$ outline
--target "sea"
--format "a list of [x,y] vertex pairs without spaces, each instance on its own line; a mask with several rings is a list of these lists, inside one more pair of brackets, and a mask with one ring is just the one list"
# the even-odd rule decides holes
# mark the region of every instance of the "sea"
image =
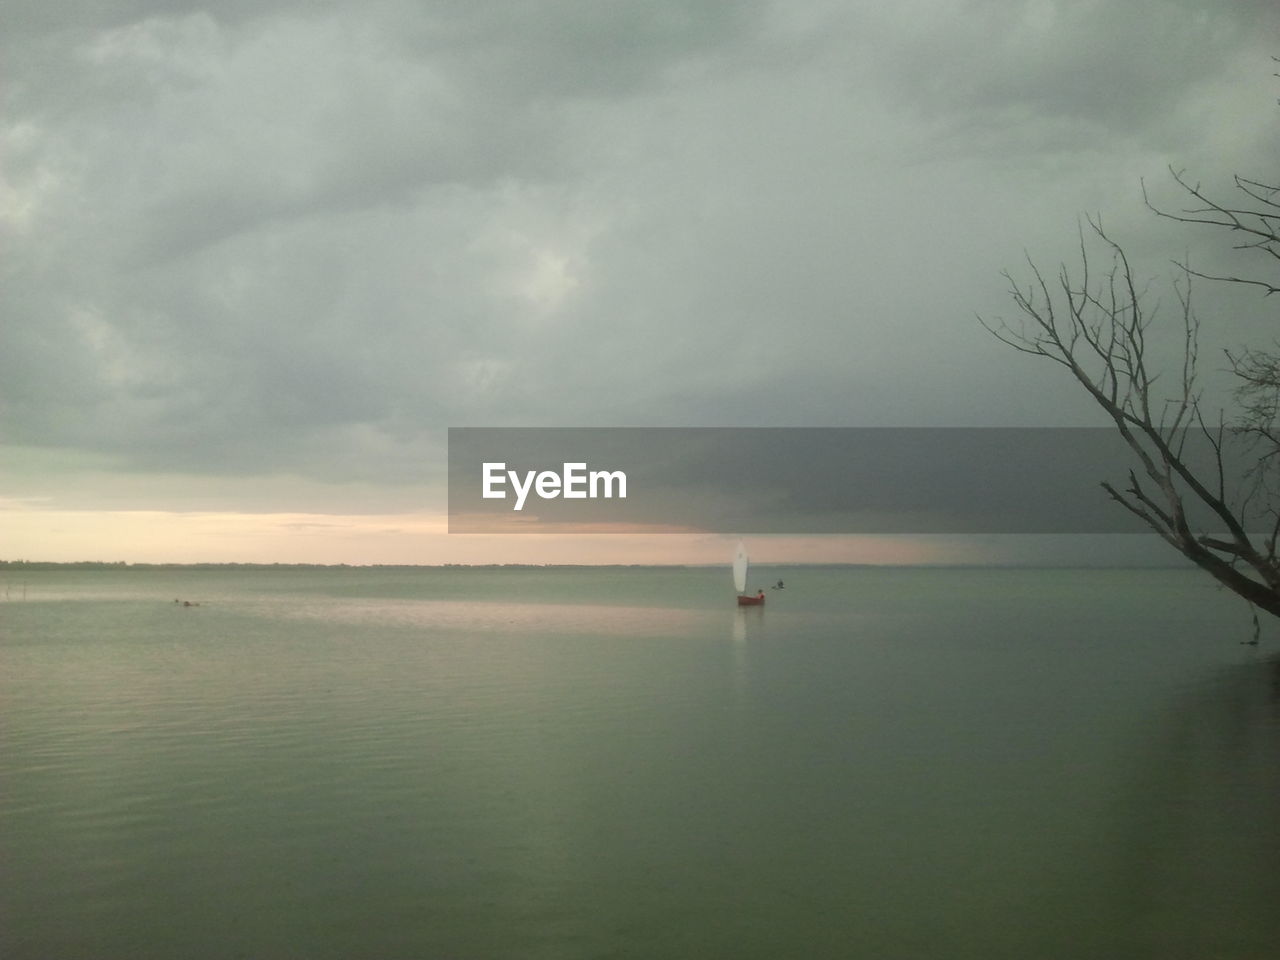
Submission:
[[1280,947],[1280,638],[1265,621],[1256,647],[1249,608],[1196,570],[811,567],[753,568],[751,586],[766,589],[764,607],[737,608],[727,567],[165,568],[27,569],[0,572],[0,955],[10,960],[269,958],[442,958],[448,960],[619,958],[746,958],[1264,960]]

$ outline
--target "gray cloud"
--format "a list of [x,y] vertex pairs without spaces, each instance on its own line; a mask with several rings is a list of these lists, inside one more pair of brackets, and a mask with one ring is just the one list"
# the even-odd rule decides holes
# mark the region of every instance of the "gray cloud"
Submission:
[[1029,248],[1048,259],[1070,255],[1075,213],[1100,208],[1155,267],[1174,254],[1137,197],[1137,180],[1183,160],[1217,176],[1267,155],[1272,66],[1262,42],[1280,22],[1269,4],[982,2],[875,7],[665,1],[661,3],[22,4],[15,8],[2,124],[0,202],[8,252],[0,266],[0,429],[9,443],[101,453],[134,470],[398,481],[439,472],[444,426],[471,424],[875,424],[1092,423],[1087,405],[989,341],[970,318],[1002,308],[998,270]]

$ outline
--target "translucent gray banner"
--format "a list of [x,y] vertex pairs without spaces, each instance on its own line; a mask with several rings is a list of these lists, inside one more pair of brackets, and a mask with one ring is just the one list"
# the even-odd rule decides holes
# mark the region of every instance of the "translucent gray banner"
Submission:
[[[732,533],[736,534],[891,533],[1147,533],[1143,522],[1110,499],[1100,485],[1105,479],[1122,489],[1130,469],[1142,468],[1115,430],[1056,428],[450,428],[449,433],[449,533]],[[1211,450],[1202,436],[1188,434],[1185,455],[1204,476],[1217,476]]]

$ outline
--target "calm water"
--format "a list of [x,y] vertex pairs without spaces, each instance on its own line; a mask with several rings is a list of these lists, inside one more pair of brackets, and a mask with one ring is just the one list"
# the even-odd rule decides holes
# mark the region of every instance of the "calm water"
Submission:
[[753,581],[788,580],[761,611],[734,609],[726,570],[284,570],[9,572],[0,586],[0,956],[22,958],[879,958],[1272,958],[1280,941],[1280,703],[1274,630],[1251,649],[1248,612],[1195,571],[761,570]]

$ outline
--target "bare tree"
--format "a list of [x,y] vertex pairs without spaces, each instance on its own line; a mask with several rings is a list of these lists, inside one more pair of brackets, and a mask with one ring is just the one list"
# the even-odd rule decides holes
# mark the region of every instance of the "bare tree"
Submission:
[[[1233,178],[1240,206],[1220,202],[1208,196],[1199,184],[1190,182],[1184,172],[1170,168],[1173,179],[1196,204],[1176,212],[1167,211],[1153,204],[1143,182],[1143,196],[1148,208],[1160,217],[1186,224],[1206,225],[1223,229],[1239,237],[1232,249],[1259,253],[1268,259],[1268,266],[1275,270],[1280,264],[1280,186],[1249,179],[1237,175]],[[1268,297],[1280,289],[1269,280],[1199,273],[1184,265],[1186,271],[1205,279],[1260,287]]]
[[[1268,295],[1277,288],[1262,281],[1204,275],[1185,264],[1174,286],[1180,317],[1174,336],[1180,341],[1180,369],[1168,395],[1156,391],[1161,371],[1153,369],[1147,336],[1156,312],[1146,285],[1138,282],[1123,248],[1106,233],[1099,219],[1090,217],[1080,231],[1080,263],[1075,269],[1062,265],[1051,282],[1029,258],[1029,279],[1021,284],[1006,270],[1011,297],[1021,316],[1016,324],[982,321],[987,330],[1014,349],[1062,365],[1108,416],[1137,460],[1124,485],[1101,484],[1108,494],[1182,554],[1252,604],[1280,617],[1280,566],[1276,545],[1280,532],[1280,500],[1269,478],[1280,455],[1275,420],[1280,403],[1280,353],[1249,349],[1233,356],[1233,369],[1241,382],[1236,394],[1241,405],[1228,422],[1225,413],[1206,421],[1196,376],[1199,327],[1190,300],[1193,279],[1200,278],[1262,286]],[[1275,189],[1244,179],[1236,183],[1261,206],[1239,209],[1209,201],[1200,189],[1175,173],[1175,180],[1202,205],[1176,214],[1157,212],[1185,223],[1213,224],[1249,236],[1240,248],[1268,252],[1277,259]],[[1242,443],[1250,450],[1247,469],[1236,466]],[[1189,441],[1208,451],[1207,459],[1189,455]]]
[[[1233,250],[1260,256],[1267,267],[1280,275],[1280,185],[1234,176],[1236,204],[1221,202],[1209,196],[1198,183],[1191,183],[1183,172],[1170,168],[1170,174],[1193,204],[1178,211],[1164,210],[1152,202],[1143,183],[1143,196],[1148,208],[1161,217],[1181,223],[1214,227],[1226,232],[1235,240]],[[1238,427],[1249,432],[1263,445],[1270,445],[1272,454],[1280,453],[1280,439],[1277,435],[1276,420],[1280,412],[1280,344],[1274,343],[1267,347],[1225,351],[1232,371],[1239,380],[1235,395],[1239,408]],[[1186,262],[1178,266],[1188,275],[1219,282],[1259,288],[1265,296],[1280,292],[1280,287],[1267,277],[1209,274],[1194,270]]]

